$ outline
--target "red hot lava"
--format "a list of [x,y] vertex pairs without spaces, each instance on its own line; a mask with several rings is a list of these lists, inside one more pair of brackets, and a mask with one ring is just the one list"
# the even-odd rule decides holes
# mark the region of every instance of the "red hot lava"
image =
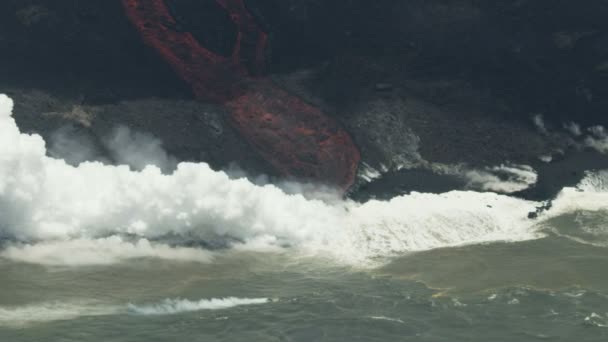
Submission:
[[263,69],[267,35],[261,30],[247,10],[242,0],[216,0],[229,14],[238,31],[234,49],[231,57],[220,56],[203,47],[191,33],[176,31],[177,23],[163,0],[122,0],[129,18],[141,33],[145,42],[157,50],[181,78],[191,86],[196,97],[200,99],[224,104],[229,110],[231,123],[256,151],[275,168],[284,175],[332,184],[346,190],[353,184],[360,159],[360,153],[347,132],[334,120],[299,98],[278,87],[268,79],[256,77]]

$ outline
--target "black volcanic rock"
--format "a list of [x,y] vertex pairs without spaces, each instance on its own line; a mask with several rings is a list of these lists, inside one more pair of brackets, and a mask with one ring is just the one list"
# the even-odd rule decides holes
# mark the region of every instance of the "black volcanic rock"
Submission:
[[[608,123],[608,1],[530,0],[493,2],[478,0],[390,0],[366,1],[278,0],[247,0],[247,5],[258,22],[270,32],[269,71],[274,82],[334,116],[349,130],[361,150],[364,163],[376,169],[402,164],[415,169],[437,163],[483,167],[507,162],[534,165],[540,155],[568,149],[571,142],[561,126],[570,121],[589,126]],[[170,153],[184,160],[204,160],[221,169],[234,162],[252,174],[273,173],[223,120],[222,108],[194,101],[190,90],[153,51],[145,45],[126,18],[119,0],[5,0],[0,5],[0,90],[16,98],[16,118],[24,129],[49,135],[56,129],[75,122],[95,137],[101,136],[120,123],[159,136]],[[204,0],[171,0],[182,30],[196,31],[220,50],[228,48],[221,37],[230,37],[234,30],[211,11],[187,10],[201,5]],[[561,134],[540,135],[530,118],[541,113],[549,129]],[[583,158],[592,167],[599,156]],[[443,189],[459,182],[446,181],[437,187]],[[378,85],[390,84],[390,90],[378,91]],[[209,22],[214,23],[215,31],[206,33]],[[422,182],[433,182],[432,177],[420,176]],[[539,164],[543,174],[553,175]],[[555,189],[542,181],[542,187]]]
[[546,0],[494,2],[465,0],[439,1],[416,0],[412,1],[384,0],[369,2],[346,1],[342,2],[307,1],[249,0],[250,6],[259,6],[259,12],[266,13],[274,38],[273,55],[277,69],[291,69],[309,61],[330,61],[341,55],[369,56],[372,60],[393,56],[402,63],[409,78],[432,79],[456,78],[467,81],[475,87],[488,90],[509,102],[522,117],[532,112],[544,113],[548,119],[565,120],[573,117],[586,124],[607,123],[604,113],[607,104],[608,20],[608,3],[601,0],[593,0],[582,3],[565,0],[558,1]]

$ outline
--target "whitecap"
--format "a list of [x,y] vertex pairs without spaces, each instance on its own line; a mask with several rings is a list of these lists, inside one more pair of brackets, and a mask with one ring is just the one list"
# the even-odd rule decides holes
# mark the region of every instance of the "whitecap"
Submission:
[[398,323],[403,324],[405,324],[406,323],[402,320],[397,318],[393,318],[384,316],[368,316],[369,319],[376,320],[386,321]]
[[247,298],[228,297],[224,298],[202,299],[198,301],[193,301],[185,299],[165,299],[159,303],[148,305],[141,305],[129,304],[128,307],[130,313],[141,315],[167,315],[206,310],[218,310],[227,309],[239,306],[264,304],[269,302],[269,298]]
[[199,248],[174,247],[159,243],[154,243],[142,238],[132,241],[125,241],[122,237],[114,236],[108,238],[92,239],[80,239],[52,241],[45,241],[33,244],[18,244],[9,246],[0,252],[0,256],[14,261],[53,266],[85,266],[113,264],[128,260],[145,258],[167,260],[209,263],[212,259],[212,254]]
[[40,323],[65,320],[72,320],[81,317],[112,315],[120,312],[120,307],[116,306],[99,305],[98,303],[90,302],[47,302],[17,306],[0,306],[0,326],[6,326],[13,327],[24,326],[36,323]]

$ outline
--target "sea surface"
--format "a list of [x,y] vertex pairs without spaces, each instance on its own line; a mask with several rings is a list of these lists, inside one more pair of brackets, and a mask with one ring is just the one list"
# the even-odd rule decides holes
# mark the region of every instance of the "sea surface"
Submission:
[[425,251],[396,257],[380,267],[368,269],[335,265],[331,260],[294,256],[289,252],[220,252],[210,263],[163,260],[143,258],[103,266],[45,266],[2,259],[0,263],[0,341],[417,341],[606,341],[608,337],[608,249],[608,211],[598,212],[577,212],[554,218],[547,225],[547,236],[536,240],[510,243],[500,242]]

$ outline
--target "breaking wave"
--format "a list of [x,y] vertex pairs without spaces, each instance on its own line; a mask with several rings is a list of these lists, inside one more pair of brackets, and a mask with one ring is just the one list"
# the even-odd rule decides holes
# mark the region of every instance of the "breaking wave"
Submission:
[[197,301],[193,301],[182,299],[166,299],[157,304],[140,306],[132,304],[128,306],[129,312],[140,315],[167,315],[198,311],[207,310],[218,310],[231,308],[239,306],[250,305],[258,305],[268,303],[270,299],[264,298],[243,298],[229,297],[227,298],[222,298],[204,299]]
[[0,306],[0,326],[23,326],[31,324],[38,323],[75,319],[80,317],[112,315],[120,311],[120,307],[97,305],[94,303],[71,303],[49,302],[33,304],[28,305],[9,307]]
[[258,305],[270,302],[268,298],[247,298],[228,297],[222,298],[203,299],[198,301],[192,301],[184,299],[166,299],[157,304],[145,305],[137,305],[129,303],[128,305],[110,305],[92,301],[52,302],[47,302],[15,306],[0,306],[0,326],[18,327],[47,322],[72,320],[85,317],[131,314],[144,316],[167,315],[206,310],[219,310],[248,305]]
[[[244,178],[233,179],[223,172],[214,171],[205,163],[180,163],[171,175],[163,174],[158,167],[148,166],[141,171],[132,171],[128,166],[112,166],[97,162],[84,162],[74,168],[62,160],[48,157],[44,141],[40,136],[21,133],[11,115],[12,102],[8,97],[0,95],[0,237],[12,242],[2,250],[1,256],[27,262],[72,265],[118,262],[126,259],[144,257],[202,261],[210,258],[204,252],[189,248],[171,248],[161,242],[167,237],[179,237],[181,241],[200,242],[219,241],[223,247],[241,246],[287,248],[307,254],[329,256],[340,262],[352,264],[365,264],[377,258],[408,252],[482,242],[527,240],[540,237],[535,221],[527,218],[528,214],[542,204],[491,193],[455,191],[439,195],[418,193],[396,197],[388,201],[372,201],[362,204],[347,200],[331,200],[309,199],[300,194],[289,194],[272,185],[258,186]],[[583,206],[607,208],[608,201],[599,201],[592,196],[606,196],[590,185],[588,190],[564,189],[546,217]]]
[[211,253],[199,248],[175,247],[153,243],[146,239],[141,239],[131,242],[119,236],[113,236],[108,238],[90,239],[57,240],[45,241],[34,244],[13,244],[0,251],[0,256],[17,261],[54,266],[108,265],[131,259],[152,258],[170,260],[186,261],[207,263],[213,259]]

